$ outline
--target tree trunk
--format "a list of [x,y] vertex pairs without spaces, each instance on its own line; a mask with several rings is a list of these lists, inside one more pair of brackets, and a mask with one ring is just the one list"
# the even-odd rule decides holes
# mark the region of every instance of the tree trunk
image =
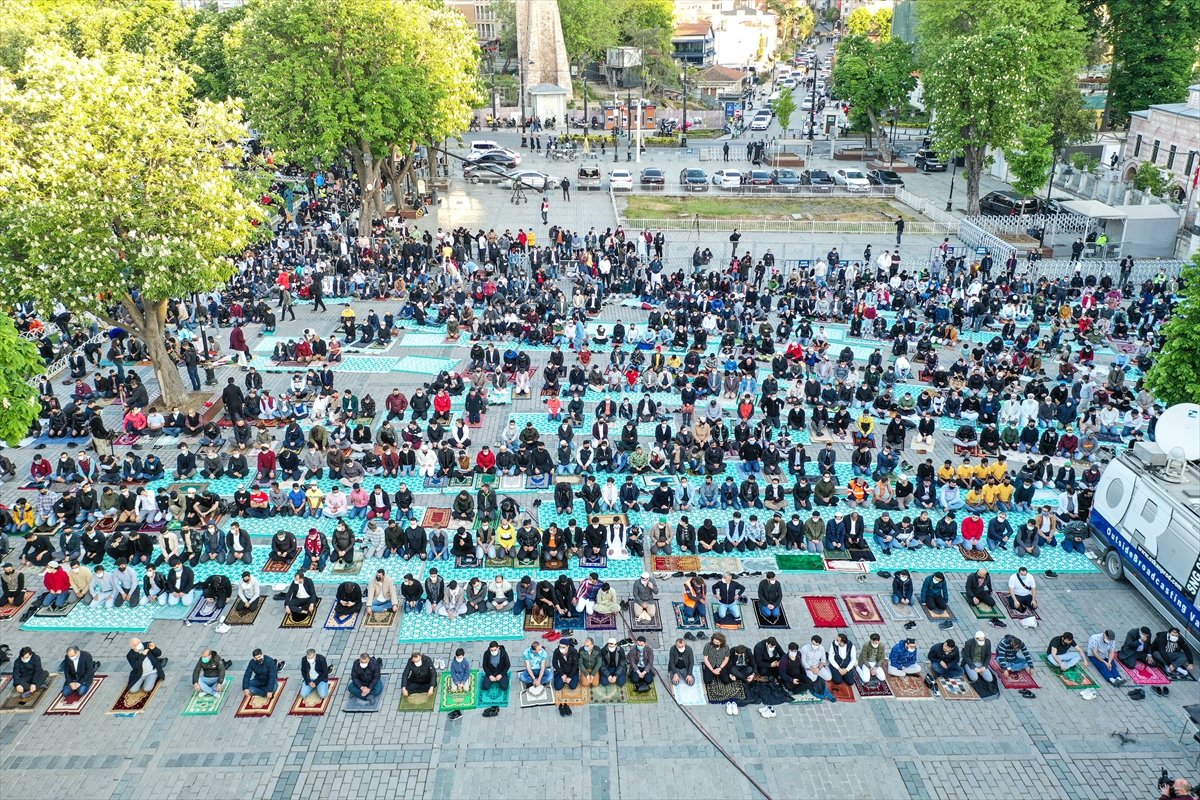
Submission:
[[964,149],[964,164],[967,198],[967,213],[972,216],[980,214],[980,191],[981,179],[986,153],[984,146],[969,146]]
[[380,174],[381,161],[373,156],[368,145],[364,142],[353,153],[353,159],[358,177],[361,200],[358,234],[362,236],[369,236],[372,228],[372,220],[377,217],[382,217]]
[[870,125],[866,138],[866,147],[872,146],[872,134],[881,144],[886,142],[887,155],[891,156],[894,148],[894,142],[887,138],[886,134],[879,121],[876,113],[874,109],[868,106],[866,110]]
[[178,367],[169,355],[164,342],[164,334],[167,305],[167,301],[163,300],[152,303],[145,303],[145,314],[140,313],[132,298],[127,298],[122,304],[133,320],[132,330],[145,342],[159,387],[162,405],[169,408],[173,406],[186,407],[189,401],[189,393],[184,383]]

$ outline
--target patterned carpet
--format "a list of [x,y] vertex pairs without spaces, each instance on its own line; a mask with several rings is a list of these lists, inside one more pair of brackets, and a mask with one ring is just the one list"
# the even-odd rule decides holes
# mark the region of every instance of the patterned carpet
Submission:
[[509,613],[487,613],[460,617],[452,621],[445,617],[424,613],[403,615],[398,638],[399,644],[490,640],[520,640],[524,638],[523,618]]

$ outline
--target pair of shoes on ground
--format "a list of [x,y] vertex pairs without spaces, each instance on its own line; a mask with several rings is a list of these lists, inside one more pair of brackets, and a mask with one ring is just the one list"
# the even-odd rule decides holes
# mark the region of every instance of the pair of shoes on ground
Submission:
[[726,703],[726,712],[728,716],[739,716],[739,708],[736,702],[730,701]]
[[773,718],[777,716],[777,712],[775,710],[772,706],[763,706],[758,709],[760,715],[764,718]]
[[694,633],[689,631],[684,634],[683,639],[690,641],[704,640],[707,639],[707,634],[702,631],[696,632]]
[[573,711],[569,705],[565,703],[559,703],[558,709],[560,716],[564,717],[568,717],[573,715]]

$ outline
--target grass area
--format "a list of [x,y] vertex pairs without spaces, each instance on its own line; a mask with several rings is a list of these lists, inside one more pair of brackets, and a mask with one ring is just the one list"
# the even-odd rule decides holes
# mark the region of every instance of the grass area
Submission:
[[786,198],[777,196],[733,198],[694,195],[681,197],[646,195],[633,195],[626,198],[625,216],[634,219],[670,219],[698,215],[703,219],[791,219],[798,214],[803,219],[818,221],[859,221],[876,222],[894,219],[897,213],[904,211],[906,216],[911,217],[912,212],[885,198]]

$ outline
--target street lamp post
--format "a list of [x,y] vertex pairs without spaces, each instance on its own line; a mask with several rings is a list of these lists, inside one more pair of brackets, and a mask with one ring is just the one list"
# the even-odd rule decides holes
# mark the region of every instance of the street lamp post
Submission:
[[[583,119],[585,139],[590,129],[590,123],[588,115],[588,104],[587,77],[586,62],[582,67],[584,109],[583,110],[584,114]],[[568,134],[570,133],[568,124]]]
[[897,111],[894,107],[891,111],[892,115],[891,122],[891,128],[889,142],[889,168],[894,164],[894,157],[896,145],[895,138],[895,134],[897,119]]
[[681,126],[680,147],[686,147],[687,143],[687,128],[688,120],[687,111],[688,89],[686,79],[686,65],[684,69],[680,74],[682,86],[683,98],[683,117]]
[[1046,211],[1043,216],[1039,230],[1039,249],[1044,248],[1044,243],[1046,232],[1049,204],[1051,197],[1053,185],[1053,180],[1058,158],[1058,151],[1054,150],[1052,164],[1050,169],[1046,195],[1046,202],[1047,206]]
[[[520,61],[518,65],[520,81],[521,107],[521,128],[523,136],[527,132],[526,127],[527,123],[526,118],[526,87],[527,69],[522,69],[523,65]],[[528,62],[528,66],[532,67],[535,62],[531,57]]]
[[619,139],[620,131],[619,94],[614,91],[614,124],[612,136],[612,140],[614,157],[614,163],[619,163]]
[[821,59],[816,56],[813,60],[811,79],[811,85],[812,89],[811,93],[810,122],[808,137],[811,142],[815,137],[816,90],[817,77],[821,64]]
[[957,167],[957,156],[952,156],[952,170],[950,187],[947,201],[945,209],[948,213],[952,211],[952,200],[954,192],[955,182],[955,178]]

